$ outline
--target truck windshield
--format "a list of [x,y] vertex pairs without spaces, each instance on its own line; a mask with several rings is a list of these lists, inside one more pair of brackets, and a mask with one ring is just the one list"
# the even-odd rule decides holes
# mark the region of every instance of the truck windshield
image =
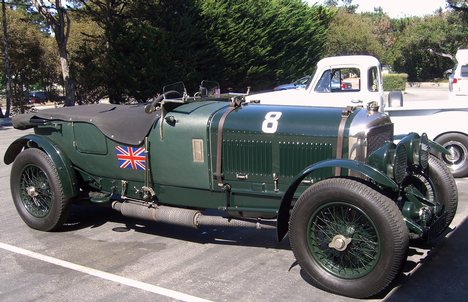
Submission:
[[360,91],[360,72],[358,68],[340,68],[334,69],[325,70],[322,75],[315,88],[315,91],[320,93],[337,92],[341,92]]

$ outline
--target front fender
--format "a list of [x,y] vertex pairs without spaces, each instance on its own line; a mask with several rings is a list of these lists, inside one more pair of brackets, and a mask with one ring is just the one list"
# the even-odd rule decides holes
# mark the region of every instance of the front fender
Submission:
[[429,139],[428,143],[430,147],[431,153],[434,154],[441,153],[446,155],[450,155],[450,151],[448,150],[438,143],[434,141],[430,140]]
[[[450,155],[450,151],[448,150],[438,143],[432,140],[427,139],[427,142],[430,148],[431,153],[435,155],[438,153],[441,153],[446,155]],[[408,138],[407,142],[411,142],[413,138],[418,138],[423,137],[418,134],[413,132],[412,132],[408,134],[395,135],[394,138],[394,142],[397,143],[402,140],[406,138]]]
[[288,232],[288,225],[290,217],[290,209],[294,194],[302,180],[312,173],[314,171],[324,168],[342,168],[351,170],[372,179],[377,183],[392,190],[398,190],[398,185],[390,178],[374,168],[361,162],[344,159],[336,159],[330,160],[323,161],[310,165],[297,175],[283,196],[278,214],[277,223],[277,238],[280,242]]
[[10,164],[14,161],[16,157],[25,147],[30,148],[38,148],[44,151],[52,160],[56,168],[63,187],[63,193],[67,199],[75,197],[78,195],[76,174],[73,169],[71,162],[60,149],[59,147],[49,140],[43,137],[31,134],[22,137],[14,141],[8,148],[5,154],[4,159],[5,164]]

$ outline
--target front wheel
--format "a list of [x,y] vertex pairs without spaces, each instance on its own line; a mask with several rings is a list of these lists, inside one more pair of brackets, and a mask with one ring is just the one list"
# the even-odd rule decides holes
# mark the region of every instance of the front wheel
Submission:
[[438,232],[433,235],[438,235],[447,229],[455,216],[458,204],[458,192],[455,180],[449,169],[440,159],[432,155],[429,158],[429,166],[428,170],[410,174],[408,178],[404,180],[404,186],[408,185],[412,185],[417,188],[420,193],[430,202],[438,205],[443,206],[443,212],[438,215],[445,213],[445,223],[434,231]]
[[367,186],[354,180],[337,178],[322,181],[308,188],[300,197],[294,207],[291,217],[289,234],[292,249],[297,260],[302,269],[310,276],[313,283],[317,286],[331,292],[356,298],[368,297],[377,294],[386,288],[399,273],[406,258],[409,238],[408,231],[400,211],[392,200]]
[[66,220],[69,208],[69,201],[64,197],[63,188],[57,170],[52,161],[45,153],[38,149],[28,149],[23,151],[18,155],[13,164],[10,179],[10,183],[13,200],[16,208],[20,216],[26,224],[32,228],[44,231],[51,231],[60,227]]

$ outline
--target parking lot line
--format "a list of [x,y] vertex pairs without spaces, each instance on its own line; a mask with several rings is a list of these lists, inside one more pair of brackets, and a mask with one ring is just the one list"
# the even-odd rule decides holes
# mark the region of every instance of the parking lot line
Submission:
[[209,301],[209,300],[204,299],[157,286],[109,273],[73,263],[48,256],[0,242],[0,248],[4,250],[46,262],[55,265],[107,280],[111,281],[157,294],[182,301],[196,302]]

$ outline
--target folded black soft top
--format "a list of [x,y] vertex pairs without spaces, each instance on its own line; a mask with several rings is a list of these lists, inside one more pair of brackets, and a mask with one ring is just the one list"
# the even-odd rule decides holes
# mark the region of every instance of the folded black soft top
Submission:
[[36,126],[40,120],[54,121],[81,122],[91,123],[100,129],[106,136],[115,141],[129,145],[139,145],[141,144],[153,125],[160,118],[160,111],[158,110],[150,114],[144,113],[144,108],[145,104],[127,105],[98,104],[87,105],[41,110],[37,112],[17,115],[12,118],[13,126],[17,129],[27,129]]

